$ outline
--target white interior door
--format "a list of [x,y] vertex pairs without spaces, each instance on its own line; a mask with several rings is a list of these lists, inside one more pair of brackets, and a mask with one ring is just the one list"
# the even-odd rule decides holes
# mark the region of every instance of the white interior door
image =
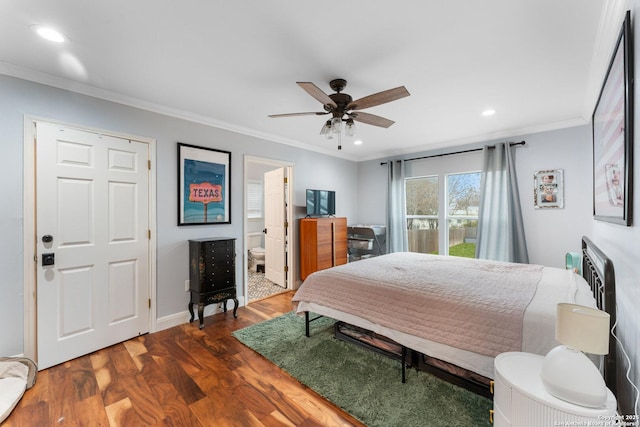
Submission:
[[278,285],[286,288],[286,236],[287,231],[286,226],[286,181],[285,183],[286,171],[285,167],[264,173],[265,203],[265,277],[269,280]]
[[38,122],[36,149],[37,326],[38,366],[42,369],[117,343],[149,331],[149,258],[149,149],[147,144]]

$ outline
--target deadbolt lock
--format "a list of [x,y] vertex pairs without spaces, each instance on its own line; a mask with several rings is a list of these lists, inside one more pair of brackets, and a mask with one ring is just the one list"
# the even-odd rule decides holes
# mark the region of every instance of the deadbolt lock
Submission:
[[53,253],[43,253],[42,256],[42,264],[43,266],[47,266],[54,265],[55,263],[55,254]]

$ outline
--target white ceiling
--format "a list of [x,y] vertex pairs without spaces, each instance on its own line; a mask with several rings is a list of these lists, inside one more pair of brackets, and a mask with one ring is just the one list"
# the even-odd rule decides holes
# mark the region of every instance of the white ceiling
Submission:
[[[319,2],[288,0],[253,1],[249,0],[120,0],[98,1],[72,0],[0,0],[0,72],[265,138],[356,160],[364,160],[588,123],[621,20],[613,0],[361,0]],[[365,142],[360,147],[343,138],[343,149],[338,152],[336,141],[327,141],[318,134],[326,117],[268,118],[269,114],[323,110],[321,104],[296,85],[296,81],[309,81],[331,94],[328,82],[336,77],[348,80],[345,92],[357,98],[404,84],[412,96],[365,110],[397,122],[388,129],[359,124],[357,136]],[[54,26],[69,38],[64,44],[53,44],[38,37],[30,28],[34,24]],[[491,107],[497,114],[483,118],[481,112]]]

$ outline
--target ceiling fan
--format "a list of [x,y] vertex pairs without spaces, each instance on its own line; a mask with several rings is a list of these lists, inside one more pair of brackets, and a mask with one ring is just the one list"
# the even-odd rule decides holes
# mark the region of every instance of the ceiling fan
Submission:
[[348,94],[342,92],[348,82],[344,79],[335,79],[330,81],[329,85],[336,93],[328,95],[314,84],[310,82],[298,82],[296,83],[310,95],[323,104],[324,112],[306,112],[268,115],[273,118],[312,115],[322,115],[331,114],[332,118],[322,126],[321,134],[339,133],[342,128],[342,122],[346,123],[346,130],[349,135],[354,131],[354,121],[380,127],[387,128],[396,123],[386,118],[369,113],[361,112],[361,110],[394,101],[410,95],[406,88],[402,86],[377,93],[355,100]]

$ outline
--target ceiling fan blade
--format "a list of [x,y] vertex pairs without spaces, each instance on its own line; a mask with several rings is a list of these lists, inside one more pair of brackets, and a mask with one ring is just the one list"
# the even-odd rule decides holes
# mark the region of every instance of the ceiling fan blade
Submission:
[[371,125],[380,127],[387,128],[394,124],[395,122],[380,116],[362,112],[355,112],[348,115],[356,121]]
[[296,82],[302,88],[309,94],[324,105],[333,108],[337,107],[336,103],[323,91],[311,82]]
[[328,112],[302,112],[298,113],[294,113],[276,114],[269,115],[267,116],[273,118],[286,117],[300,116],[317,115],[325,115],[330,113]]
[[410,95],[410,94],[404,86],[401,86],[364,97],[351,102],[347,107],[348,110],[359,110],[391,102]]

